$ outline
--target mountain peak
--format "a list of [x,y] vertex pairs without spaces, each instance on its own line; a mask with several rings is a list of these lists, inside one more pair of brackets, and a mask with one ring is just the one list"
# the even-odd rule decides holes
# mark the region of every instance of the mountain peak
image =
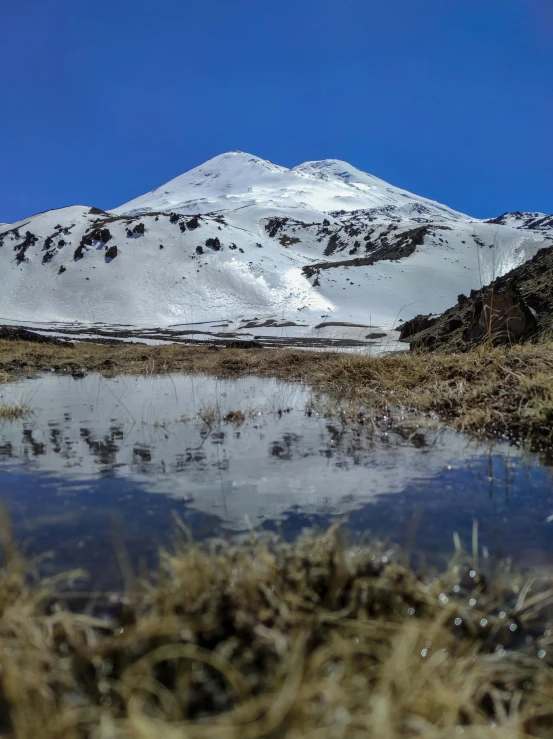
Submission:
[[282,167],[262,158],[247,152],[239,150],[231,150],[215,156],[192,170],[189,171],[192,172],[201,168],[218,166],[254,165],[261,165],[278,169],[279,170],[285,170],[288,168]]
[[[290,169],[240,150],[232,150],[220,154],[187,172],[113,210],[119,214],[137,215],[153,211],[173,211],[192,214],[256,207],[274,209],[291,207],[305,211],[332,213],[336,211],[352,212],[358,210],[390,207],[403,209],[421,206],[438,218],[456,218],[462,215],[450,209],[396,187],[339,159],[329,159],[306,162]],[[402,212],[407,217],[412,212]]]

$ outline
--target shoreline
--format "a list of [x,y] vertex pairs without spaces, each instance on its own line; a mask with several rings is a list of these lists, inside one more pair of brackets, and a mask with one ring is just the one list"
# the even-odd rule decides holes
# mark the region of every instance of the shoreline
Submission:
[[397,407],[438,418],[457,430],[483,437],[517,441],[527,445],[533,451],[548,452],[553,442],[553,342],[528,343],[509,347],[482,347],[460,354],[412,352],[373,357],[361,354],[285,349],[169,345],[153,346],[138,344],[97,344],[89,342],[75,342],[71,344],[0,340],[0,384],[41,371],[54,371],[78,376],[84,372],[99,372],[105,376],[180,373],[198,373],[229,379],[253,375],[306,384],[349,407],[352,422],[361,413],[380,412]]

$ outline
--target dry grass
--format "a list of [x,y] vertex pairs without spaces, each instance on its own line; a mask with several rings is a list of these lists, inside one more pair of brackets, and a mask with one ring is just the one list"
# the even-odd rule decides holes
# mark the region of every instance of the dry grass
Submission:
[[15,420],[23,418],[31,413],[31,409],[25,405],[17,404],[4,404],[0,403],[0,420]]
[[253,418],[256,412],[251,409],[237,410],[230,410],[226,412],[217,404],[203,406],[198,412],[198,416],[203,423],[209,427],[223,423],[229,423],[236,427],[240,426],[245,422],[247,418]]
[[111,617],[96,618],[66,610],[62,592],[70,579],[39,580],[8,542],[4,567],[0,571],[0,736],[21,739],[255,739],[266,738],[395,739],[410,737],[434,739],[463,735],[474,738],[550,737],[553,723],[553,641],[546,617],[552,598],[552,577],[526,579],[505,571],[487,580],[469,558],[460,554],[444,574],[421,578],[379,546],[351,549],[343,546],[335,529],[320,537],[309,536],[292,544],[254,540],[241,544],[213,543],[210,549],[186,543],[162,555],[159,570],[127,594]]
[[224,378],[258,375],[308,383],[316,389],[332,393],[334,398],[348,399],[360,409],[369,406],[377,410],[400,406],[428,413],[436,413],[459,429],[472,432],[531,439],[535,447],[549,447],[553,439],[553,342],[498,348],[483,347],[465,354],[398,354],[385,357],[275,349],[211,349],[207,347],[173,345],[158,347],[139,345],[109,345],[77,343],[71,348],[0,340],[0,372],[14,377],[18,372],[50,367],[67,372],[82,368],[108,375],[123,373],[147,374],[176,372],[212,374]]

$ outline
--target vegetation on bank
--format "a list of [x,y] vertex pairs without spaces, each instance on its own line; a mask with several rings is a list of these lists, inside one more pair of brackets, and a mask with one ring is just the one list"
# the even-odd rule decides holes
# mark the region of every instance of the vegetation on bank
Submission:
[[553,594],[551,577],[526,579],[505,569],[490,578],[482,573],[475,557],[458,552],[446,572],[421,577],[380,545],[347,548],[336,529],[320,536],[308,535],[292,544],[254,538],[243,543],[213,542],[209,547],[183,543],[161,555],[159,569],[140,582],[130,583],[128,593],[107,607],[97,603],[96,612],[71,609],[71,581],[80,574],[40,580],[7,538],[0,578],[0,736],[12,739],[239,739],[317,737],[334,739],[467,736],[477,738],[549,737],[553,720],[553,639],[547,617]]
[[349,402],[353,414],[373,409],[377,413],[396,406],[437,415],[460,430],[491,436],[529,440],[534,449],[548,448],[553,440],[553,341],[507,347],[480,347],[465,353],[410,353],[376,357],[359,354],[273,349],[241,349],[178,345],[152,346],[133,344],[98,344],[85,342],[64,346],[0,340],[0,378],[11,379],[21,374],[48,369],[80,375],[83,371],[94,371],[110,376],[122,373],[153,374],[173,372],[205,373],[227,378],[258,375],[308,383],[316,390],[327,392],[335,399]]

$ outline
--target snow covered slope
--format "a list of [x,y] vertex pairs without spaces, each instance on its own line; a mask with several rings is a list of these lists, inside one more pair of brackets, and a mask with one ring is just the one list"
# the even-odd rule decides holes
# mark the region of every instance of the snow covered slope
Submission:
[[42,213],[0,228],[0,321],[72,321],[143,326],[162,326],[200,322],[221,322],[235,332],[268,322],[288,323],[290,333],[310,332],[319,325],[348,322],[388,327],[419,312],[441,312],[452,304],[458,294],[480,286],[525,261],[553,238],[553,222],[541,214],[508,214],[486,222],[472,219],[443,205],[412,194],[337,160],[309,162],[289,170],[242,152],[229,152],[213,159],[154,190],[108,212],[85,206],[74,206]]

